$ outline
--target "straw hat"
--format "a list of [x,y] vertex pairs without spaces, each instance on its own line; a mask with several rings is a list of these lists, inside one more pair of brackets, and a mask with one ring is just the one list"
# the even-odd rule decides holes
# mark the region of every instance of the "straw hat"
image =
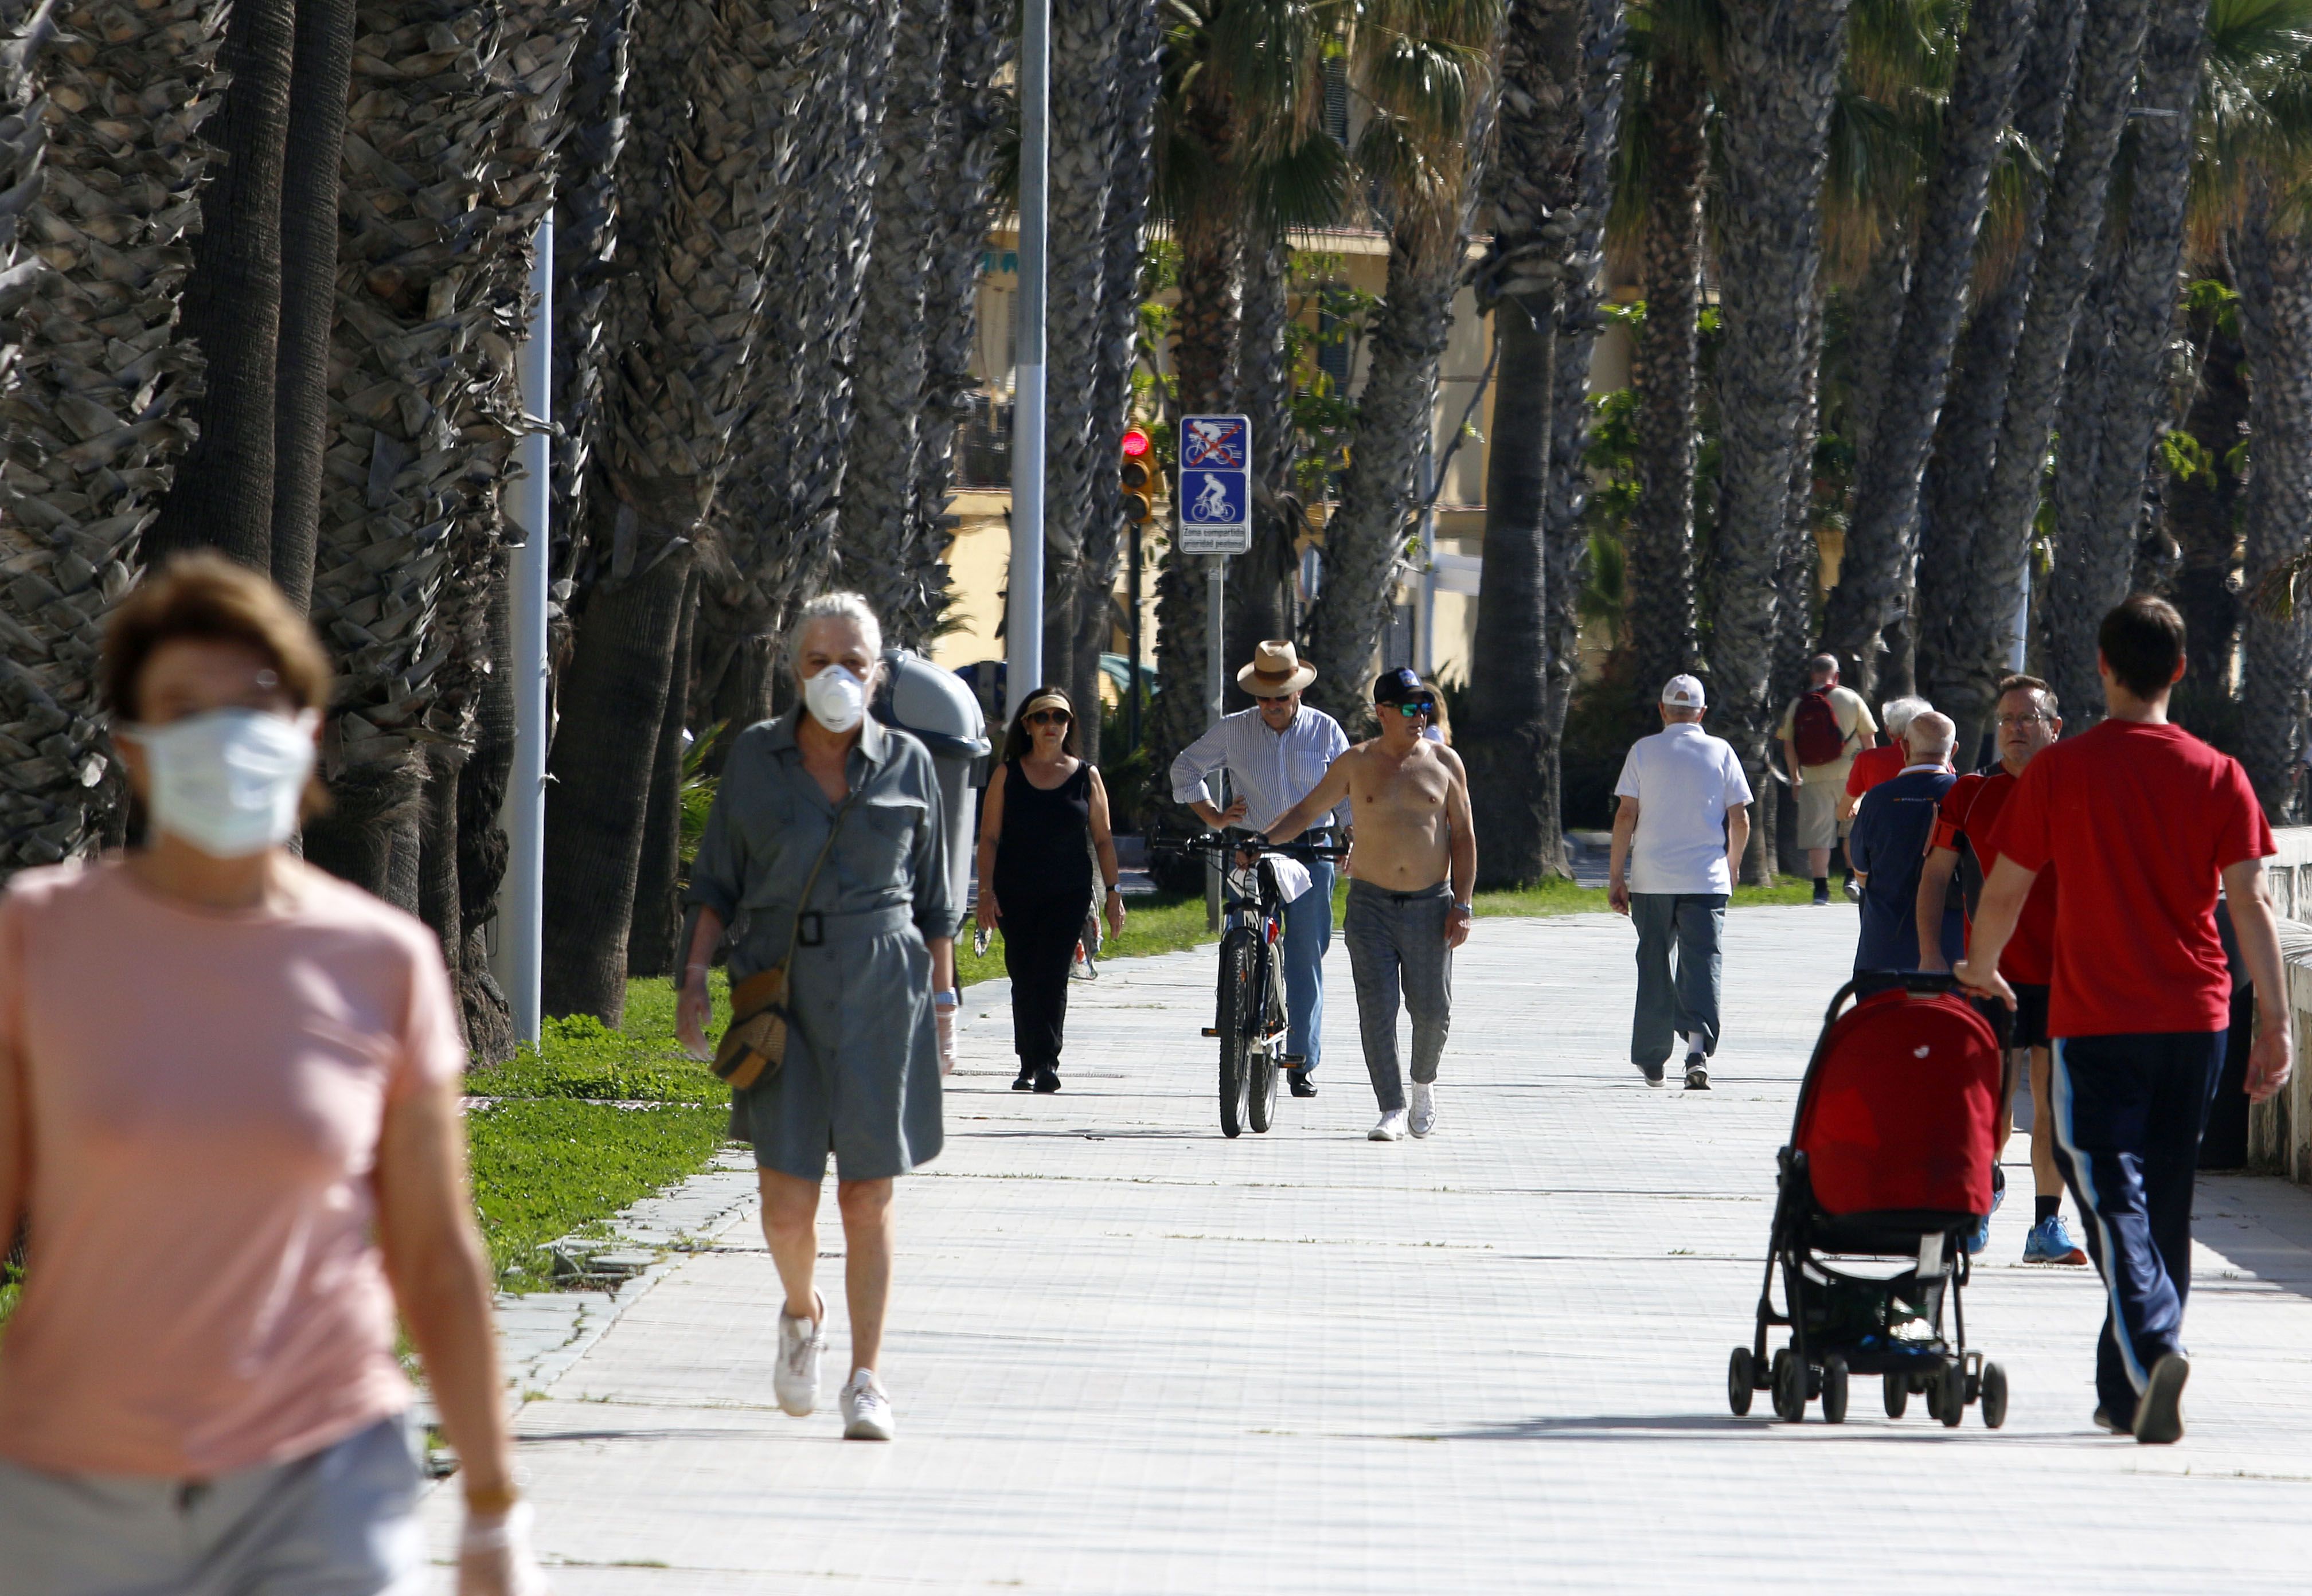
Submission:
[[1315,667],[1300,662],[1293,642],[1288,640],[1270,640],[1257,644],[1253,662],[1239,670],[1236,679],[1239,687],[1255,697],[1275,697],[1299,692],[1314,680],[1318,673]]

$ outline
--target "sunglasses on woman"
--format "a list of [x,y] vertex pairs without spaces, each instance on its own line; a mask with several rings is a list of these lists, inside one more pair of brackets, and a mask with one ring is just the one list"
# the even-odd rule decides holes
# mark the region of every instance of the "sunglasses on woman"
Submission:
[[1031,713],[1025,717],[1027,724],[1035,727],[1055,724],[1064,726],[1073,719],[1069,711],[1055,710],[1045,710]]

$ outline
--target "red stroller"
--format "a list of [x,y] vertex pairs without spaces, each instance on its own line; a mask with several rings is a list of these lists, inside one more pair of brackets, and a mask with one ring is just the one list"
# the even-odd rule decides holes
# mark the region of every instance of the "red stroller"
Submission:
[[[1864,973],[1836,993],[1801,1086],[1791,1142],[1779,1152],[1778,1197],[1752,1345],[1733,1348],[1727,1378],[1731,1411],[1746,1415],[1756,1390],[1770,1391],[1776,1416],[1797,1423],[1817,1395],[1826,1422],[1844,1420],[1850,1375],[1882,1375],[1887,1417],[1900,1417],[1913,1391],[1925,1393],[1930,1414],[1954,1427],[1978,1400],[1985,1424],[1997,1428],[2006,1417],[2006,1374],[1966,1345],[1962,1295],[1970,1269],[1963,1242],[1992,1204],[1995,1106],[2003,1075],[2001,1039],[1947,975]],[[1909,1266],[1889,1275],[1857,1270],[1857,1260],[1902,1260]],[[1768,1328],[1788,1325],[1791,1341],[1767,1360]],[[1771,1301],[1777,1266],[1782,1278],[1783,1312]],[[1951,1337],[1944,1339],[1944,1296],[1951,1306]]]

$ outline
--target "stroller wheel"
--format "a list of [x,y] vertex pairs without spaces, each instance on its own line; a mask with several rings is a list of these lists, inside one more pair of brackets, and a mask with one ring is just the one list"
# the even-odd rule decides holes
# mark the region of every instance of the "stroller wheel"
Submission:
[[1882,1376],[1884,1410],[1890,1419],[1900,1419],[1906,1410],[1910,1392],[1907,1374],[1890,1373]]
[[2008,1382],[2003,1367],[1996,1363],[1986,1363],[1982,1371],[1980,1404],[1983,1419],[1986,1426],[1996,1429],[2002,1426],[2006,1414],[2008,1397]]
[[1738,1345],[1732,1351],[1729,1362],[1727,1392],[1730,1409],[1737,1417],[1747,1415],[1750,1409],[1755,1388],[1756,1362],[1751,1347]]
[[1963,1421],[1966,1405],[1966,1375],[1963,1366],[1955,1360],[1946,1365],[1938,1380],[1935,1393],[1938,1403],[1937,1416],[1947,1427],[1957,1427]]
[[1821,1401],[1824,1419],[1830,1424],[1842,1424],[1846,1415],[1849,1393],[1849,1370],[1845,1359],[1834,1354],[1825,1359],[1822,1374]]
[[1786,1422],[1798,1423],[1803,1420],[1808,1401],[1808,1369],[1786,1347],[1776,1353],[1773,1364],[1773,1403],[1776,1415]]

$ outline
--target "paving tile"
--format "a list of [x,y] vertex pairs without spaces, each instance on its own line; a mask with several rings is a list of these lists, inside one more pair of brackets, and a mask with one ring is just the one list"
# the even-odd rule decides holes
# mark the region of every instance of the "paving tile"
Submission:
[[[800,1422],[777,1412],[770,1389],[778,1286],[758,1234],[731,1208],[734,1174],[662,1206],[699,1251],[672,1259],[520,1414],[521,1451],[563,1596],[707,1596],[730,1592],[1368,1592],[1949,1590],[2301,1592],[2312,1516],[2312,1192],[2243,1176],[2206,1181],[2190,1325],[2195,1361],[2185,1444],[2149,1450],[2092,1431],[2091,1350],[2102,1300],[2090,1273],[2019,1265],[2029,1203],[2007,1204],[1968,1295],[1970,1333],[2011,1375],[2007,1427],[1886,1419],[1867,1381],[1844,1426],[1731,1417],[1721,1391],[1727,1348],[1749,1334],[1780,1145],[1821,1012],[1852,955],[1851,910],[1739,910],[1728,917],[1728,1033],[1708,1095],[1649,1090],[1625,1061],[1633,936],[1611,916],[1484,922],[1455,966],[1457,1012],[1432,1139],[1373,1145],[1347,966],[1335,949],[1320,1097],[1280,1102],[1277,1130],[1228,1142],[1215,1124],[1209,952],[1118,963],[1074,991],[1061,1095],[1013,1095],[1003,1008],[976,1008],[950,1093],[947,1153],[900,1188],[900,1278],[885,1361],[903,1432],[892,1447],[841,1443],[831,1400],[847,1351],[835,1289],[827,1410]],[[839,1284],[841,1237],[828,1197],[820,1252]],[[453,1531],[453,1492],[427,1505],[442,1547]],[[2006,1154],[2017,1196],[2029,1190],[2027,1138]]]

